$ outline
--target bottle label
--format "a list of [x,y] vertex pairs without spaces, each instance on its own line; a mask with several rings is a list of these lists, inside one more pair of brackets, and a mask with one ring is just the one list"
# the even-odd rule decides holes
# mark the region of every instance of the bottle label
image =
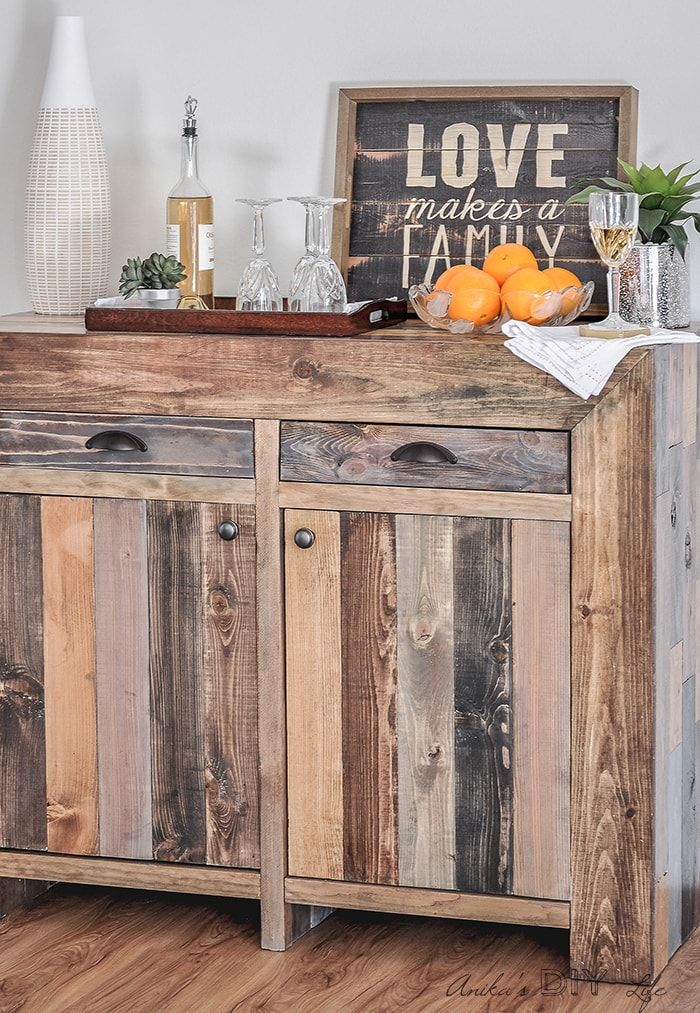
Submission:
[[213,224],[200,224],[198,227],[198,270],[203,271],[214,270],[214,228]]
[[180,224],[168,224],[166,231],[166,256],[175,256],[178,261],[180,260]]

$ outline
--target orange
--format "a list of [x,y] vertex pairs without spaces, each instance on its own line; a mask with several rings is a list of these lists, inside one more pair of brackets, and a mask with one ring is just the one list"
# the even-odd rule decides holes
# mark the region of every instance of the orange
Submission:
[[452,319],[468,320],[477,326],[485,326],[495,320],[501,312],[501,298],[497,292],[466,286],[453,293],[448,310],[448,316]]
[[542,270],[542,273],[549,281],[552,287],[556,291],[562,291],[564,288],[573,286],[580,287],[581,283],[580,279],[572,272],[566,269],[555,267]]
[[544,305],[538,298],[553,289],[551,282],[539,269],[526,268],[512,274],[503,284],[501,292],[504,304],[513,319],[537,323],[551,315],[559,306]]
[[482,270],[471,265],[456,265],[443,273],[434,284],[434,289],[454,292],[465,287],[482,289],[488,291],[499,292],[499,286],[493,277]]
[[507,279],[516,272],[524,268],[537,269],[537,262],[533,253],[525,246],[515,243],[507,243],[494,247],[489,253],[484,261],[483,270],[494,278],[502,286]]
[[550,281],[553,290],[564,293],[562,299],[562,306],[561,310],[562,314],[566,315],[575,309],[578,296],[572,292],[564,292],[565,289],[572,287],[579,288],[582,284],[579,278],[572,272],[566,269],[554,267],[546,269],[542,272]]

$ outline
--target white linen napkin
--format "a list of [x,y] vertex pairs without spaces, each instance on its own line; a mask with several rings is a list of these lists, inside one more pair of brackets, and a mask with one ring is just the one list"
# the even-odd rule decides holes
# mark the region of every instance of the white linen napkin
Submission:
[[504,345],[515,355],[539,369],[549,373],[575,394],[584,400],[601,393],[615,368],[630,350],[641,346],[672,343],[700,343],[700,336],[692,332],[657,329],[650,335],[641,334],[620,339],[605,339],[580,337],[577,326],[552,327],[536,326],[513,320],[503,324],[502,330],[508,338]]

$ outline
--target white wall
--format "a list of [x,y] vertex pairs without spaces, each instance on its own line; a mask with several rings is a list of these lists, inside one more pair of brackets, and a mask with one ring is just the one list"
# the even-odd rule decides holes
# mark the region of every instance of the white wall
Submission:
[[[218,292],[233,292],[249,247],[248,209],[234,203],[234,197],[331,191],[333,176],[336,98],[339,85],[442,83],[632,83],[640,89],[639,156],[669,166],[700,155],[697,46],[700,40],[700,4],[695,0],[637,0],[635,4],[612,0],[531,0],[527,3],[487,3],[482,0],[329,0],[241,2],[233,0],[2,0],[0,31],[0,313],[28,308],[22,261],[22,223],[25,168],[46,65],[53,14],[85,14],[93,78],[111,167],[114,209],[113,275],[115,288],[120,266],[127,256],[164,247],[164,201],[179,171],[179,136],[183,98],[190,92],[200,99],[200,169],[216,200]],[[267,216],[269,251],[285,283],[302,244],[303,210],[292,204],[273,207]],[[700,319],[700,238],[693,234],[693,315]]]

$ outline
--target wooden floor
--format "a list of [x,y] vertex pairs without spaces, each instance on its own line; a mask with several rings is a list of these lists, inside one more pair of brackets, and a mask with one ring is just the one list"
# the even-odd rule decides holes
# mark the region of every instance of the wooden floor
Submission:
[[[27,912],[14,914],[0,924],[0,1013],[134,1013],[221,1013],[262,1010],[278,1013],[375,1013],[453,1011],[488,1013],[525,1013],[570,1011],[610,1013],[691,1013],[700,1009],[700,930],[687,942],[654,988],[656,993],[646,1005],[641,991],[631,996],[629,986],[600,985],[596,997],[582,984],[578,995],[565,994],[543,995],[540,988],[542,970],[565,972],[567,936],[562,932],[357,913],[337,913],[282,955],[259,950],[256,904],[91,888],[57,887]],[[458,994],[460,984],[483,993]]]

